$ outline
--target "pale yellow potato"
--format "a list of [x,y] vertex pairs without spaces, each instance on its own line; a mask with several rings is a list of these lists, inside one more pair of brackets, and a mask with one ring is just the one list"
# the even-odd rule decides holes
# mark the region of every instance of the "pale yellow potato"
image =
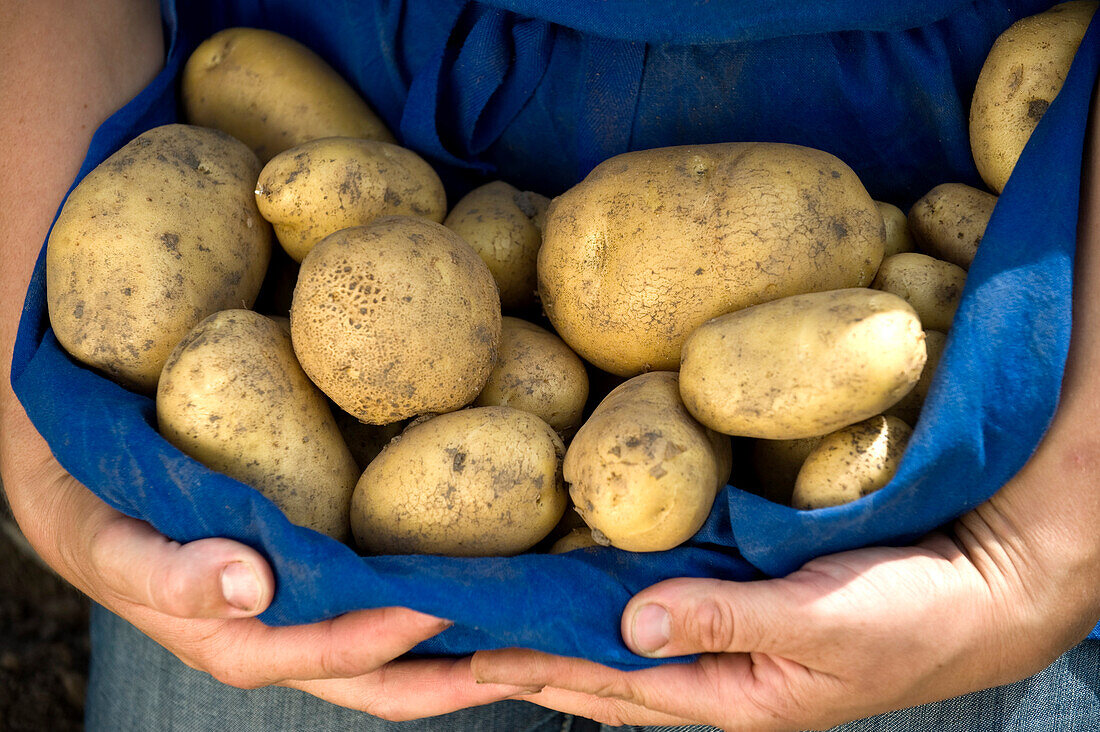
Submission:
[[365,470],[356,487],[352,503],[352,529],[360,549],[371,554],[428,554],[458,556],[510,556],[527,550],[544,538],[560,520],[568,502],[561,474],[562,441],[548,425],[529,413],[504,407],[484,407],[443,414],[409,428],[388,444]]
[[792,497],[792,507],[803,510],[837,506],[854,501],[884,487],[894,476],[912,432],[911,428],[900,419],[890,416],[877,416],[826,436],[806,459],[798,475]]
[[909,304],[893,294],[867,289],[849,289],[789,297],[716,318],[697,329],[685,343],[680,374],[680,393],[689,412],[704,425],[729,435],[781,440],[820,436],[875,415],[897,402],[916,385],[926,358],[923,333],[917,314]]
[[551,554],[559,554],[564,553],[578,549],[587,548],[601,545],[595,538],[592,530],[586,527],[572,530],[565,536],[557,540],[547,552]]
[[442,225],[420,218],[390,216],[376,219],[371,225],[340,230],[318,243],[303,260],[290,314],[293,345],[305,372],[339,407],[361,421],[371,424],[387,424],[421,414],[453,411],[472,402],[484,386],[496,362],[501,329],[500,304],[490,270],[466,242]]
[[966,271],[957,265],[918,253],[904,253],[884,259],[871,288],[891,293],[905,300],[916,310],[923,328],[945,332],[949,330],[962,295],[966,279]]
[[909,212],[908,223],[920,250],[938,259],[950,262],[964,269],[968,269],[976,253],[997,201],[997,196],[961,183],[948,183],[937,186],[915,203]]
[[690,416],[680,399],[676,372],[651,372],[632,378],[607,395],[578,432],[567,450],[563,473],[577,510],[596,534],[596,541],[631,551],[660,551],[672,548],[688,540],[704,524],[719,490],[727,483],[732,465],[730,440],[703,427]]
[[924,402],[945,347],[947,338],[946,334],[933,330],[925,330],[925,343],[927,354],[927,359],[919,380],[912,390],[894,405],[885,411],[884,415],[897,417],[909,425],[916,425]]
[[914,250],[914,242],[909,230],[905,213],[898,207],[882,201],[874,201],[883,217],[885,226],[885,241],[884,258],[895,254]]
[[851,169],[829,153],[792,145],[765,143],[726,143],[658,149],[622,154],[601,163],[579,184],[551,202],[538,261],[539,291],[544,308],[556,331],[581,357],[605,371],[627,376],[650,370],[677,369],[681,347],[688,334],[709,319],[742,308],[795,294],[869,285],[882,258],[885,234],[883,217]]
[[414,152],[386,142],[339,137],[309,141],[278,154],[269,161],[260,173],[255,192],[259,212],[273,225],[277,239],[294,260],[300,262],[318,241],[340,229],[368,224],[375,219],[387,215],[418,216],[440,223],[446,212],[446,198],[442,183],[432,167]]
[[350,499],[360,472],[338,429],[323,394],[309,381],[295,358],[288,332],[278,323],[248,310],[226,310],[207,317],[180,342],[167,362],[157,390],[156,408],[160,433],[175,446],[208,467],[258,489],[287,515],[291,522],[345,541],[349,536]]
[[752,447],[752,462],[762,496],[775,503],[789,505],[796,477],[805,459],[817,446],[823,438],[817,436],[813,437],[788,440],[754,440]]
[[252,191],[260,165],[250,150],[238,141],[218,131],[182,125],[166,125],[141,134],[90,172],[70,194],[51,232],[46,253],[47,302],[54,333],[63,347],[77,359],[102,371],[125,386],[151,394],[163,366],[175,345],[202,319],[218,310],[251,306],[257,297],[271,254],[271,229],[258,213]]
[[223,130],[246,143],[264,163],[280,152],[314,139],[337,136],[395,142],[393,135],[357,92],[327,63],[314,52],[291,38],[271,31],[253,28],[229,28],[216,33],[197,47],[184,66],[181,78],[181,101],[189,123]]
[[1097,2],[1075,0],[1057,5],[1044,12],[1017,21],[998,37],[984,63],[977,81],[970,109],[970,142],[975,163],[985,183],[998,195],[1002,192],[1018,159],[1037,124],[1060,90],[1088,25],[1098,6]]
[[444,225],[456,232],[472,246],[487,264],[498,286],[503,308],[513,310],[531,307],[536,304],[538,285],[536,271],[537,258],[542,239],[542,230],[549,199],[531,191],[523,192],[502,181],[496,181],[473,190],[459,201],[447,216]]
[[583,363],[560,338],[545,329],[517,318],[505,316],[502,320],[501,336],[497,362],[484,387],[474,402],[474,406],[507,406],[529,412],[541,418],[564,437],[571,436],[581,422],[582,412],[588,397],[588,378]]

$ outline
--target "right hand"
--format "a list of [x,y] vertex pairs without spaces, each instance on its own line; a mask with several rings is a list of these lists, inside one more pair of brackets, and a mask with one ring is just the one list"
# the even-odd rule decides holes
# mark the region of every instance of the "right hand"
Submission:
[[269,627],[254,617],[268,607],[274,594],[274,578],[267,561],[254,549],[229,539],[209,538],[181,545],[162,536],[148,524],[115,511],[64,471],[18,405],[13,404],[0,431],[0,467],[14,514],[29,541],[49,565],[86,595],[137,627],[191,667],[206,672],[222,682],[243,689],[277,684],[299,689],[331,702],[393,720],[430,716],[499,700],[525,690],[521,687],[474,683],[468,659],[392,660],[449,626],[448,621],[403,608],[392,607],[354,612],[326,621],[294,627]]

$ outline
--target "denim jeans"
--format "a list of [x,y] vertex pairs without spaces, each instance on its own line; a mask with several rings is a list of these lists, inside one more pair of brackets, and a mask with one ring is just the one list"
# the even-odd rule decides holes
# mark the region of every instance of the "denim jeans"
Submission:
[[[329,704],[304,693],[282,687],[242,690],[222,685],[204,673],[192,670],[129,624],[97,606],[92,613],[92,659],[85,724],[88,732],[202,732],[206,730],[258,731],[307,730],[311,732],[352,731],[450,732],[456,730],[516,732],[665,732],[668,727],[610,727],[517,701],[507,701],[422,720],[394,723]],[[912,730],[943,732],[1074,732],[1100,729],[1100,641],[1084,641],[1036,676],[1013,684],[915,708],[890,713],[839,726],[834,732],[906,732]],[[713,727],[677,727],[681,732],[702,732]]]

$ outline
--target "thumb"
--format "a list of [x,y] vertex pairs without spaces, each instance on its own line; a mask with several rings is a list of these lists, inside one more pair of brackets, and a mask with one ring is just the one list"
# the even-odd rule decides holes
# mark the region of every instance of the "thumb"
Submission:
[[697,653],[750,652],[772,652],[780,650],[784,630],[795,622],[796,607],[786,591],[784,580],[767,580],[747,582],[678,578],[656,584],[635,595],[628,603],[622,615],[621,633],[628,647],[639,655],[659,658]]
[[274,577],[268,564],[258,552],[243,544],[224,538],[202,539],[182,545],[163,536],[147,523],[118,513],[91,536],[89,556],[100,594],[108,593],[118,599],[135,603],[172,616],[188,618],[237,618],[257,615],[268,607],[274,592]]

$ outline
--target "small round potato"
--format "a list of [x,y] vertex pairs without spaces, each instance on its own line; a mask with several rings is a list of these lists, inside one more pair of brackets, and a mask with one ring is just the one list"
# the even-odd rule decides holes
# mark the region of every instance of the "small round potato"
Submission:
[[680,399],[676,372],[651,372],[630,379],[606,397],[578,432],[565,455],[564,474],[575,506],[589,527],[598,532],[596,541],[633,552],[668,550],[688,540],[705,523],[718,491],[726,484],[732,467],[731,440],[703,427],[690,416]]
[[337,407],[334,407],[333,414],[339,429],[360,470],[365,469],[389,442],[400,434],[409,424],[404,420],[385,425],[376,425],[364,424]]
[[970,110],[970,139],[974,160],[983,180],[997,194],[1001,194],[1022,151],[1039,121],[1060,90],[1089,23],[1098,6],[1097,2],[1075,0],[1057,5],[1044,12],[1017,21],[998,37],[984,63],[977,81]]
[[419,218],[393,216],[376,219],[370,226],[342,229],[319,242],[303,260],[290,314],[293,345],[305,372],[338,406],[359,420],[370,424],[387,424],[425,413],[453,411],[472,402],[484,386],[495,364],[501,329],[500,307],[495,284],[487,267],[466,242],[442,225]]
[[513,310],[531,307],[537,303],[537,288],[536,261],[542,238],[542,229],[549,199],[534,192],[522,192],[501,180],[477,188],[461,199],[447,216],[444,225],[456,232],[474,248],[486,263],[492,273],[500,291],[502,307]]
[[513,317],[503,317],[498,361],[482,391],[474,403],[475,406],[507,406],[529,412],[540,417],[564,437],[571,436],[581,422],[582,412],[588,397],[588,378],[583,363],[556,335],[531,323]]
[[192,124],[219,129],[232,135],[250,147],[264,164],[280,152],[314,139],[337,136],[395,142],[393,135],[353,88],[330,66],[310,49],[288,37],[271,31],[252,28],[229,28],[216,33],[197,47],[186,63],[181,76],[181,96],[186,117]]
[[565,536],[557,540],[547,552],[551,554],[561,554],[578,549],[601,546],[600,542],[597,542],[591,529],[586,527],[573,530]]
[[561,475],[561,457],[565,448],[556,433],[534,415],[504,407],[482,407],[444,414],[409,428],[389,444],[365,470],[356,487],[352,503],[352,529],[360,549],[371,554],[413,553],[458,556],[509,556],[528,550],[548,534],[560,520],[568,502]]
[[998,199],[993,195],[961,183],[949,183],[937,186],[915,203],[909,212],[908,223],[920,249],[931,256],[954,264],[964,269],[968,269],[976,253]]
[[806,438],[787,440],[771,440],[761,439],[753,441],[752,461],[762,496],[775,503],[789,505],[796,478],[806,458],[817,446],[822,438],[817,436]]
[[412,151],[384,142],[347,138],[326,138],[305,143],[278,154],[261,171],[255,192],[259,212],[272,224],[279,242],[295,261],[300,262],[318,241],[340,229],[367,224],[384,215],[418,216],[440,223],[446,212],[446,198],[442,183],[430,165]]
[[930,388],[932,380],[946,345],[947,336],[939,331],[925,330],[925,342],[927,353],[927,359],[919,380],[912,390],[894,405],[885,411],[884,415],[897,417],[909,425],[916,425],[924,402]]
[[898,296],[869,289],[850,289],[788,297],[713,319],[696,330],[685,343],[679,385],[687,410],[707,427],[730,435],[782,440],[823,435],[875,415],[897,402],[917,383],[926,358],[923,333],[915,310]]
[[907,222],[906,216],[902,210],[896,206],[880,201],[874,201],[883,216],[885,227],[885,241],[884,258],[900,253],[914,251],[914,245]]
[[966,271],[956,265],[920,253],[903,253],[884,260],[871,288],[891,293],[905,300],[916,310],[923,328],[945,332],[949,330],[962,295],[966,279]]
[[311,383],[296,361],[286,328],[263,316],[247,310],[226,310],[207,317],[179,343],[168,360],[158,386],[156,403],[159,428],[165,439],[206,466],[254,487],[280,507],[291,522],[342,540],[348,539],[351,496],[360,471],[340,434],[323,394]]
[[893,478],[912,432],[909,426],[895,417],[877,416],[826,436],[817,447],[806,459],[797,477],[791,504],[795,509],[806,510],[841,505],[858,499],[882,488]]
[[50,234],[46,254],[47,299],[52,327],[60,344],[77,359],[99,369],[129,388],[151,393],[171,350],[200,320],[219,310],[251,306],[258,295],[271,254],[271,229],[258,213],[252,191],[260,163],[247,147],[223,132],[184,125],[167,125],[144,132],[91,171],[69,195]]

